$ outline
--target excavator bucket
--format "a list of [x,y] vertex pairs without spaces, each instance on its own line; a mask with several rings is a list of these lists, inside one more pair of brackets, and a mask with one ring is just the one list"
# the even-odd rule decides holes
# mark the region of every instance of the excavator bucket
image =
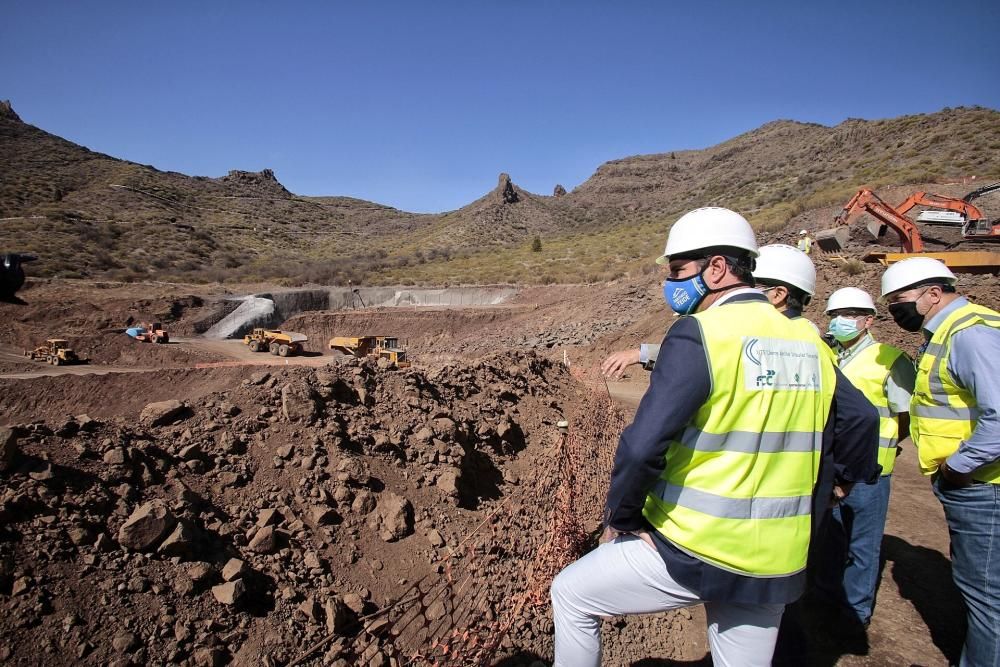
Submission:
[[847,226],[842,226],[819,231],[816,235],[814,240],[821,251],[831,253],[843,252],[846,248],[850,237],[850,230]]

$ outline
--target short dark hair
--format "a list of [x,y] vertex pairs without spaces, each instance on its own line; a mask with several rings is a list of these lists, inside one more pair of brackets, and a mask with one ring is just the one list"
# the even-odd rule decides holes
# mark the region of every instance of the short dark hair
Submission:
[[694,260],[707,260],[714,256],[723,256],[731,272],[742,282],[752,287],[756,284],[752,273],[756,266],[756,259],[744,249],[726,246],[706,248],[691,252],[671,255],[669,259]]
[[907,290],[922,287],[938,286],[946,293],[955,293],[956,289],[954,285],[941,278],[929,278],[929,279],[916,283],[913,285],[906,288]]

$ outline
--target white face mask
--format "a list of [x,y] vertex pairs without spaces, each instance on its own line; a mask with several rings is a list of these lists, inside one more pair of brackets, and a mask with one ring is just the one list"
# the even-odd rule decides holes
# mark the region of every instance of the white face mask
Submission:
[[847,342],[852,340],[861,334],[863,330],[859,329],[857,318],[842,316],[837,316],[831,320],[827,331],[839,342]]

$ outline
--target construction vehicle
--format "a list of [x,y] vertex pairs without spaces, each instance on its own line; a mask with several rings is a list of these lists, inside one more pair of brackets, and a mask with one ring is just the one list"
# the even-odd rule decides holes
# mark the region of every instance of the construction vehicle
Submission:
[[881,237],[885,232],[885,228],[891,228],[899,237],[903,251],[907,253],[920,253],[924,251],[924,242],[916,225],[869,189],[863,189],[858,191],[846,205],[835,219],[835,227],[818,232],[815,240],[820,249],[827,252],[837,252],[843,250],[849,235],[849,225],[856,221],[861,214],[868,213],[882,225],[875,235]]
[[260,328],[255,328],[243,338],[243,343],[248,346],[251,351],[255,352],[268,351],[273,355],[285,357],[297,355],[303,353],[303,344],[309,340],[304,334],[293,332]]
[[400,348],[398,338],[385,336],[363,336],[359,337],[332,337],[329,342],[329,348],[359,358],[369,356],[381,359],[385,359],[392,365],[398,368],[408,368],[411,364],[406,359],[406,353],[404,349]]
[[[881,238],[889,228],[895,231],[900,239],[901,252],[871,251],[861,258],[867,262],[877,262],[887,265],[916,254],[939,259],[954,271],[969,273],[1000,273],[1000,244],[996,250],[977,248],[969,241],[1000,241],[1000,225],[986,220],[980,210],[965,199],[961,200],[923,193],[915,193],[901,205],[908,211],[919,205],[948,206],[950,211],[958,213],[962,220],[962,240],[953,244],[929,237],[922,236],[916,224],[869,189],[861,189],[845,206],[835,220],[837,226],[817,233],[816,244],[823,252],[836,253],[844,251],[850,236],[850,225],[864,213],[871,215],[876,221],[867,228],[877,238]],[[973,198],[1000,188],[1000,184],[993,184],[972,192],[967,197]],[[943,246],[941,251],[927,252],[925,238]],[[959,249],[951,250],[956,245]]]
[[136,340],[146,342],[165,344],[169,342],[169,334],[164,330],[159,322],[147,323],[143,322],[137,326],[126,328],[125,333]]
[[38,347],[33,350],[24,352],[25,356],[33,360],[40,360],[56,366],[83,363],[83,361],[72,349],[68,347],[68,341],[64,339],[47,339],[44,345]]
[[22,264],[37,260],[36,256],[28,254],[16,253],[0,254],[0,301],[16,301],[15,294],[23,285],[25,281],[25,276]]
[[835,227],[816,233],[816,244],[825,252],[838,252],[843,250],[849,236],[849,227],[862,213],[869,213],[879,224],[877,230],[872,230],[876,237],[881,238],[889,227],[898,234],[903,253],[925,253],[924,240],[915,223],[905,215],[917,206],[925,206],[957,214],[962,228],[963,240],[1000,240],[1000,224],[991,223],[976,206],[967,201],[1000,188],[1000,182],[979,189],[968,194],[964,200],[921,192],[914,193],[898,207],[891,206],[870,189],[860,189],[845,206],[835,220]]
[[961,225],[965,240],[993,239],[1000,238],[1000,224],[994,224],[987,220],[981,210],[970,202],[988,193],[1000,190],[1000,181],[982,187],[968,193],[962,198],[954,198],[921,191],[913,194],[894,209],[902,216],[907,216],[912,209],[918,206],[923,206],[933,210],[924,211],[918,216],[917,221]]

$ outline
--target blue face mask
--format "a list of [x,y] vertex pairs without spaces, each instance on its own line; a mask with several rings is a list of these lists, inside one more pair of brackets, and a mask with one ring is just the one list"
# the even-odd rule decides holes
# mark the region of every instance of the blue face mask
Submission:
[[857,319],[843,316],[837,316],[831,320],[827,331],[839,342],[847,342],[857,337],[861,332],[858,328]]
[[697,274],[687,279],[666,279],[663,288],[664,298],[669,307],[680,315],[687,315],[694,312],[705,297],[710,291],[702,276],[703,270]]

